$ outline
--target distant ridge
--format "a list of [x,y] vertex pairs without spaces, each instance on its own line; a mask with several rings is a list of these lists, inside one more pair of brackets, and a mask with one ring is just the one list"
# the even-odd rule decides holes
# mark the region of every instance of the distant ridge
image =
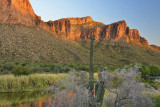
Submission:
[[157,49],[160,50],[160,46],[152,45],[151,44],[152,47]]

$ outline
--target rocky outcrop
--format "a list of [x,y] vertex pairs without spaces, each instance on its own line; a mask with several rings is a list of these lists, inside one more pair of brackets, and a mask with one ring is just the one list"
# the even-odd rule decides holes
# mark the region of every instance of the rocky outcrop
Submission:
[[149,45],[155,49],[156,49],[160,51],[160,46],[153,45]]
[[91,37],[89,36],[95,36],[96,41],[101,40],[120,41],[130,42],[145,46],[149,45],[148,44],[147,40],[141,37],[138,31],[139,30],[133,29],[133,30],[128,27],[125,21],[120,21],[109,25],[105,25],[102,23],[93,21],[93,20],[90,16],[81,18],[66,18],[54,21],[44,22],[41,19],[41,17],[37,16],[34,12],[30,3],[29,0],[1,0],[0,3],[0,15],[1,13],[0,19],[0,23],[15,24],[23,24],[27,26],[36,26],[46,30],[51,33],[57,37],[67,40],[77,41],[84,40],[85,40]]
[[0,23],[11,24],[11,25],[18,24],[23,24],[27,26],[37,26],[44,29],[48,31],[50,31],[50,29],[48,25],[49,24],[47,24],[41,20],[41,17],[36,15],[34,12],[34,11],[29,1],[30,0],[0,0]]
[[30,0],[1,0],[0,3],[0,15],[1,13],[0,19],[0,23],[16,24],[24,24],[28,26],[31,26],[35,25],[36,16],[29,1]]
[[[76,36],[77,37],[78,37],[77,39],[80,40],[80,36],[81,32],[80,29],[77,29],[77,26],[80,26],[81,28],[81,25],[89,23],[92,23],[93,21],[93,20],[89,15],[88,17],[78,18],[67,18],[54,21],[50,21],[48,22],[47,23],[51,29],[52,32],[59,37],[63,39],[74,40],[76,40]],[[76,33],[75,31],[76,29]]]
[[50,27],[55,36],[56,34],[57,36],[57,37],[68,40],[85,40],[89,38],[91,37],[89,36],[95,36],[95,39],[98,40],[104,40],[119,41],[117,40],[128,42],[136,42],[136,44],[143,45],[148,45],[148,41],[141,37],[138,31],[139,30],[133,29],[133,30],[128,27],[127,28],[127,23],[124,21],[120,21],[109,25],[105,25],[102,23],[97,22],[93,21],[91,17],[84,17],[82,18],[70,18],[62,19],[54,21],[50,21],[46,23],[50,26]]

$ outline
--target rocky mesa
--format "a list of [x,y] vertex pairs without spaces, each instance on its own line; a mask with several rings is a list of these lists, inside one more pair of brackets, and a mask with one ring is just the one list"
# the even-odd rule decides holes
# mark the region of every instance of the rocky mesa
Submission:
[[96,41],[101,40],[119,41],[131,42],[134,43],[134,42],[139,44],[140,45],[147,46],[148,44],[147,40],[141,37],[138,31],[139,30],[133,29],[133,30],[128,27],[125,21],[120,21],[109,25],[105,25],[102,23],[93,21],[93,20],[89,15],[88,17],[78,18],[69,18],[52,21],[47,22],[47,23],[51,29],[54,35],[58,35],[56,36],[67,40],[85,40],[90,38],[90,36],[95,36]]
[[95,22],[90,16],[79,18],[68,18],[60,19],[55,21],[51,21],[45,22],[41,20],[41,17],[36,15],[29,1],[30,0],[0,0],[0,15],[1,13],[0,19],[0,23],[3,24],[12,24],[10,25],[19,24],[23,24],[27,26],[36,26],[46,30],[51,33],[55,36],[59,38],[67,40],[76,41],[85,40],[90,38],[90,36],[95,36],[96,41],[101,40],[120,41],[131,43],[133,43],[146,47],[157,50],[156,48],[150,46],[145,38],[141,37],[137,29],[130,29],[125,21],[121,21],[113,23],[109,25],[106,25],[100,22]]

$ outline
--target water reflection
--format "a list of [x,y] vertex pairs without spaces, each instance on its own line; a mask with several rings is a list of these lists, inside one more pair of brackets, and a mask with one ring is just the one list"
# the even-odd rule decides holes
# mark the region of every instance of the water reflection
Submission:
[[160,81],[160,76],[149,76],[149,78],[151,78],[153,80],[158,79],[159,83]]
[[157,79],[160,83],[160,76],[142,76],[142,78],[143,78],[148,82],[152,82],[156,80]]
[[43,92],[41,91],[37,91],[35,92],[31,92],[15,93],[0,93],[0,107],[44,107],[44,102],[48,102],[52,99],[48,98],[48,95],[44,95],[40,94]]

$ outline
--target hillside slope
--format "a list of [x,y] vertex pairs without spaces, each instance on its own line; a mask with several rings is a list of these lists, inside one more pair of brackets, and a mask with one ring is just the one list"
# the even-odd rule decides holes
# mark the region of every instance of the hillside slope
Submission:
[[[13,26],[5,24],[0,24],[0,61],[5,60],[7,61],[12,60],[19,61],[31,61],[44,62],[65,63],[76,63],[89,64],[89,41],[78,42],[74,42],[62,40],[53,36],[49,33],[46,31],[36,27],[29,27],[22,25],[15,25]],[[146,48],[141,47],[126,43],[114,42],[109,42],[105,41],[101,43],[100,43],[95,50],[95,64],[102,65],[112,65],[117,66],[131,63],[135,62],[137,63],[141,63],[149,65],[155,65],[160,66],[160,54],[159,52],[155,52]]]

